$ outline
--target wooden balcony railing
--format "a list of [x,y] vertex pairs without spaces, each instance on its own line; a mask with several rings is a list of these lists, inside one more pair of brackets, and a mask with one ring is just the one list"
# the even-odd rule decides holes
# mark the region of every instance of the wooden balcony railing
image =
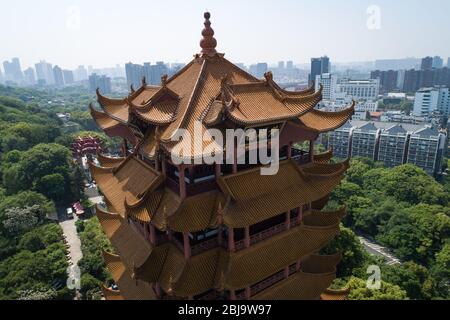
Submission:
[[[250,245],[254,245],[265,240],[274,236],[287,230],[287,228],[286,223],[281,223],[281,224],[274,226],[256,234],[250,236]],[[245,249],[245,239],[235,242],[235,247],[236,251],[239,251]],[[299,225],[299,222],[297,218],[293,218],[295,219],[291,219],[291,228],[292,228]]]
[[251,292],[252,296],[268,288],[281,281],[285,279],[285,276],[284,271],[282,271],[278,273],[269,278],[268,278],[257,284],[251,287]]

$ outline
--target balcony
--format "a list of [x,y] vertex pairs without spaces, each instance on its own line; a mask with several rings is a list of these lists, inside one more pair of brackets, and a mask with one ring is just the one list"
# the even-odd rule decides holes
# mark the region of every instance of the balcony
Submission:
[[[277,225],[267,229],[263,231],[250,236],[250,244],[251,246],[261,242],[272,237],[285,231],[287,231],[287,227],[286,223],[282,223],[282,224]],[[236,251],[240,251],[246,249],[245,243],[245,239],[235,242],[235,249]],[[292,218],[290,224],[291,228],[298,226],[299,224],[298,218],[294,218],[293,220]]]

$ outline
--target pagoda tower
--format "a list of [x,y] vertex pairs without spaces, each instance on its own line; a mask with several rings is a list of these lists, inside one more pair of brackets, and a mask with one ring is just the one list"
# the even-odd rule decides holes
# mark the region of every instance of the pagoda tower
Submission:
[[[104,260],[119,290],[103,287],[105,299],[201,299],[249,300],[304,299],[341,299],[340,293],[328,289],[334,278],[341,255],[324,256],[318,253],[339,233],[339,224],[345,213],[345,208],[335,212],[322,212],[331,192],[341,181],[350,163],[330,163],[332,151],[314,155],[314,143],[320,134],[336,129],[346,123],[354,112],[354,104],[341,112],[326,112],[314,109],[322,99],[322,90],[315,92],[313,87],[297,92],[286,91],[276,84],[270,71],[263,79],[258,79],[233,64],[216,51],[217,42],[211,25],[209,13],[205,13],[200,53],[173,77],[162,76],[161,86],[149,86],[143,78],[142,86],[121,100],[106,98],[96,91],[102,112],[90,105],[91,114],[100,128],[109,136],[123,138],[123,158],[111,158],[99,154],[100,166],[91,165],[91,173],[105,198],[106,208],[97,207],[97,217],[116,252],[104,252]],[[172,161],[171,152],[181,145],[192,151],[192,158],[202,158],[205,148],[211,141],[171,141],[181,128],[193,134],[199,122],[201,130],[216,129],[223,132],[227,129],[280,129],[280,165],[277,175],[260,175],[261,164],[240,164],[235,155],[231,164],[177,164]],[[296,145],[309,141],[309,150],[299,150]],[[248,143],[245,150],[250,153],[252,147]],[[230,152],[223,148],[224,157]]]

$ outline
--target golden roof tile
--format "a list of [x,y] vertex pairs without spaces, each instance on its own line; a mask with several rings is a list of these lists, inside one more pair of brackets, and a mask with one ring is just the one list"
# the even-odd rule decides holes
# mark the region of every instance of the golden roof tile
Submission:
[[97,155],[97,159],[99,162],[101,167],[107,168],[111,168],[119,166],[126,158],[120,157],[111,157],[98,153]]
[[340,301],[347,300],[348,296],[350,292],[350,289],[336,290],[330,289],[328,288],[321,294],[320,299],[326,301]]
[[332,131],[344,125],[351,118],[355,111],[356,102],[353,101],[352,105],[348,108],[338,112],[329,112],[317,110],[315,109],[305,114],[299,118],[302,123],[306,126],[315,130],[321,133]]
[[119,288],[121,293],[125,299],[130,300],[155,300],[156,296],[150,284],[139,279],[133,278],[133,274],[128,271],[125,266],[122,262],[119,256],[115,255],[105,252],[103,252],[103,257],[106,265],[111,274],[113,279]]
[[99,89],[96,90],[97,98],[98,102],[105,112],[107,114],[112,118],[117,121],[124,123],[128,123],[129,113],[129,107],[126,99],[111,99],[104,96],[100,93]]
[[268,176],[261,176],[259,168],[220,178],[219,185],[226,196],[230,196],[228,207],[224,215],[224,223],[230,227],[241,228],[258,223],[280,214],[280,212],[286,212],[320,199],[331,192],[334,187],[340,182],[347,167],[346,163],[329,165],[313,164],[301,168],[294,162],[289,160],[280,163],[278,175]]
[[102,287],[102,292],[105,299],[106,300],[116,301],[117,300],[125,300],[125,299],[121,294],[119,290],[111,290],[113,289],[106,287],[104,284]]
[[329,150],[323,153],[314,155],[314,161],[315,163],[324,164],[328,164],[331,160],[333,156],[333,151],[331,150]]
[[144,237],[131,226],[118,214],[108,213],[97,207],[97,216],[104,232],[129,269],[143,265],[149,258],[152,253],[153,248],[149,242],[144,239]]
[[89,107],[91,115],[99,127],[103,130],[107,130],[111,129],[120,125],[120,122],[111,118],[108,114],[104,113],[105,112],[98,111],[94,108],[92,104],[90,104]]
[[333,223],[321,226],[310,226],[307,224],[296,227],[286,232],[277,235],[267,240],[235,253],[230,254],[229,268],[227,274],[227,287],[233,289],[240,289],[263,280],[271,275],[296,262],[300,259],[313,253],[318,251],[336,236],[339,231],[339,220],[336,219]]
[[335,278],[335,273],[321,274],[313,274],[302,272],[300,272],[288,278],[252,297],[252,300],[318,300],[322,292],[328,288]]
[[103,168],[90,164],[91,174],[104,195],[112,205],[116,212],[124,216],[125,212],[125,202],[134,203],[140,200],[149,190],[153,190],[163,182],[164,177],[150,166],[133,155],[131,155],[118,166],[114,168]]

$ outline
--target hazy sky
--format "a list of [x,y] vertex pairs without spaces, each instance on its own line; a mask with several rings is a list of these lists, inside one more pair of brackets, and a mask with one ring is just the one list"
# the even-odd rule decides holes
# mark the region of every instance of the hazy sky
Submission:
[[[41,58],[65,68],[74,68],[80,64],[106,67],[131,61],[138,63],[160,60],[175,62],[188,62],[199,49],[203,19],[203,13],[207,8],[212,14],[211,22],[218,41],[218,51],[226,53],[226,57],[236,62],[252,63],[260,61],[273,62],[292,59],[296,62],[307,62],[312,56],[329,55],[332,60],[340,62],[374,60],[380,58],[398,58],[412,56],[440,55],[446,59],[450,54],[450,1],[446,0],[306,0],[164,0],[160,1],[150,0],[0,0],[0,61],[16,56],[20,57],[23,67],[31,66]],[[382,11],[378,20],[376,10],[368,14],[367,9],[374,4]]]

